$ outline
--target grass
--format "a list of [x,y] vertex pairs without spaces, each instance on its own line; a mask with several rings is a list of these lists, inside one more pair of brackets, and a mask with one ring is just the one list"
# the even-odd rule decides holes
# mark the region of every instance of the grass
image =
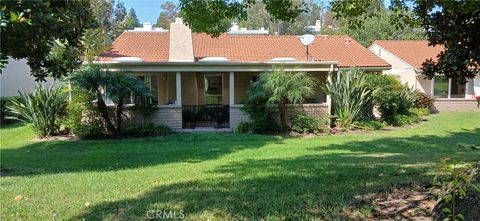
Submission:
[[[0,128],[2,173],[0,195],[0,220],[100,220],[131,220],[146,219],[146,211],[152,209],[182,211],[188,220],[259,219],[321,219],[342,218],[344,208],[352,207],[361,209],[368,205],[353,198],[358,195],[386,191],[398,186],[429,183],[434,169],[442,156],[460,160],[480,160],[480,151],[466,146],[480,146],[480,112],[448,113],[428,117],[428,121],[415,126],[361,134],[336,135],[310,138],[287,138],[272,136],[225,134],[178,134],[165,137],[116,140],[32,142],[33,134],[28,126],[16,125]],[[19,194],[24,198],[19,201],[13,199]]]

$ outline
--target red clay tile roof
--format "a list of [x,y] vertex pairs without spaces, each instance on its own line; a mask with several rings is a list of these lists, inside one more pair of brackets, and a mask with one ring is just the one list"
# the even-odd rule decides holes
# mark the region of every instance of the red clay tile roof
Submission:
[[[274,58],[294,58],[298,60],[306,60],[306,49],[300,42],[297,36],[270,36],[248,35],[222,35],[217,38],[212,38],[205,34],[192,33],[193,50],[195,61],[207,57],[225,57],[234,62],[267,62]],[[310,59],[328,61],[339,61],[338,67],[348,67],[352,66],[361,67],[390,67],[390,65],[348,36],[316,36],[315,40],[309,47],[309,53]],[[124,32],[113,44],[111,49],[105,52],[99,57],[98,61],[109,61],[116,57],[138,57],[148,61],[164,62],[168,61],[168,33],[154,32]]]
[[423,63],[427,59],[432,58],[435,62],[437,59],[436,57],[441,51],[445,50],[443,46],[438,46],[434,47],[428,46],[428,41],[424,40],[378,40],[373,43],[378,45],[392,53],[410,65],[417,69],[421,69]]
[[141,58],[145,61],[150,62],[164,62],[168,61],[169,53],[169,36],[168,32],[124,32],[112,43],[112,47],[108,50],[102,53],[97,59],[99,61],[110,61],[115,58],[122,57],[137,57]]

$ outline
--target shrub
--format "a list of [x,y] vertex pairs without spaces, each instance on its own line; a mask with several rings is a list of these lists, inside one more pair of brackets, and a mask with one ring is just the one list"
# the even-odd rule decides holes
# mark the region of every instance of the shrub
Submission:
[[339,77],[340,78],[328,83],[322,88],[326,93],[331,95],[332,101],[332,112],[335,119],[335,122],[338,127],[342,127],[349,128],[364,115],[366,109],[370,109],[370,113],[372,111],[371,100],[371,96],[375,91],[366,87],[366,75],[360,70],[354,67],[353,69],[340,71]]
[[[418,92],[408,87],[406,84],[404,85],[394,76],[390,75],[374,74],[368,74],[366,86],[372,90],[376,90],[376,93],[372,93],[373,97],[371,104],[371,108],[374,105],[378,106],[378,109],[383,119],[390,119],[399,114],[402,115],[410,115],[409,109],[414,106],[416,101]],[[366,118],[372,118],[369,112],[363,116]]]
[[242,111],[249,115],[253,129],[254,133],[265,133],[272,132],[278,130],[278,126],[274,118],[276,114],[276,109],[272,105],[268,104],[269,96],[264,88],[264,79],[260,79],[254,82],[248,87],[246,92],[243,98],[244,104]]
[[427,108],[429,109],[433,107],[434,98],[429,95],[425,93],[416,91],[416,98],[415,102],[414,107],[419,108]]
[[1,121],[0,121],[2,124],[9,123],[10,123],[15,120],[14,119],[11,112],[9,111],[8,107],[10,103],[10,100],[14,99],[18,99],[18,97],[0,97],[0,113]]
[[296,112],[289,117],[291,126],[291,130],[296,132],[303,133],[316,133],[320,132],[326,128],[327,124],[327,122],[318,117],[308,115],[304,113],[298,112]]
[[417,123],[419,120],[418,116],[417,116],[413,114],[406,115],[396,114],[397,115],[390,116],[390,117],[385,119],[387,122],[388,123],[393,126],[402,126],[410,124]]
[[154,114],[158,109],[157,105],[153,103],[149,97],[143,97],[141,100],[140,104],[136,104],[133,108],[134,112],[138,114],[142,117],[142,125],[146,125],[146,119]]
[[288,72],[284,70],[283,66],[279,67],[275,67],[271,72],[262,73],[260,77],[264,83],[263,85],[264,89],[268,94],[268,102],[272,104],[276,104],[279,112],[282,129],[287,129],[288,126],[287,121],[286,103],[298,104],[302,104],[307,97],[313,95],[316,82],[310,75],[304,72]]
[[[376,90],[376,93],[372,94],[372,101],[370,104],[372,108],[374,105],[378,106],[378,109],[381,114],[383,118],[388,118],[398,113],[398,99],[400,91],[403,86],[400,81],[391,75],[373,74],[368,74],[366,78],[366,86],[371,90]],[[369,111],[365,117],[372,118]],[[367,109],[370,111],[370,108]]]
[[24,92],[20,92],[20,97],[11,100],[10,103],[9,110],[19,119],[26,122],[30,122],[33,124],[33,128],[38,137],[43,137],[50,136],[56,133],[60,127],[61,123],[61,118],[65,111],[66,103],[66,95],[60,91],[62,91],[62,87],[54,88],[53,86],[47,87],[37,84],[33,92],[29,94]]
[[362,129],[373,130],[378,130],[383,128],[387,125],[384,122],[376,120],[368,119],[364,119],[357,121],[355,124],[355,126]]
[[73,88],[72,93],[72,97],[70,102],[67,107],[67,115],[64,121],[65,127],[69,129],[72,133],[82,138],[90,138],[95,137],[102,134],[102,126],[101,122],[98,117],[98,114],[94,106],[91,102],[95,99],[95,94],[83,89],[79,88]]
[[172,130],[167,126],[162,125],[156,126],[152,123],[150,123],[145,125],[137,124],[133,124],[128,126],[126,130],[127,135],[130,136],[135,137],[156,136],[165,136],[172,133]]
[[430,114],[430,109],[426,108],[410,108],[409,112],[414,115],[418,116],[419,117],[426,116]]
[[237,127],[235,129],[235,133],[247,134],[251,134],[254,133],[254,127],[253,123],[246,121],[248,122],[243,122],[239,123]]
[[478,210],[480,203],[480,162],[478,162],[474,165],[460,162],[449,164],[448,159],[446,158],[441,160],[439,168],[433,180],[433,188],[437,188],[441,189],[437,193],[439,200],[433,211],[434,220],[480,220],[480,210]]

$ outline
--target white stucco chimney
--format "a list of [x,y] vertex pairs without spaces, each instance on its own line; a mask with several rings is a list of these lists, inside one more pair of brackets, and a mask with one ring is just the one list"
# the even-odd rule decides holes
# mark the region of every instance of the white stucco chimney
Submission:
[[193,48],[192,37],[191,29],[184,24],[182,18],[176,18],[174,23],[170,23],[169,40],[169,62],[194,62]]

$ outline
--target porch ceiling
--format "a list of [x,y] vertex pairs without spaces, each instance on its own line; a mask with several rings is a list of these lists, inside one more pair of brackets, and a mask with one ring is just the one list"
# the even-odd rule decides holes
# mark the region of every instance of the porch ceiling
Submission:
[[286,71],[334,71],[338,62],[334,61],[322,61],[320,62],[292,62],[284,63],[276,62],[254,63],[210,63],[188,62],[136,62],[108,63],[96,63],[114,71],[123,70],[133,72],[259,72],[270,71],[276,65],[282,65]]

